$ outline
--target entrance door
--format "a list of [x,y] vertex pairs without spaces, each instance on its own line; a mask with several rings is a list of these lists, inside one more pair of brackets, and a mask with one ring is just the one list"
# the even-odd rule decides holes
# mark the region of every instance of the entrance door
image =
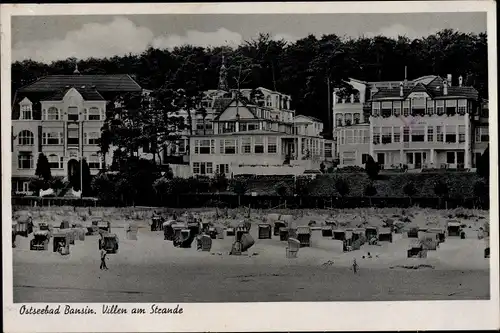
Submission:
[[418,152],[416,153],[415,154],[415,168],[417,168],[417,169],[421,168],[422,164],[422,154]]
[[377,153],[377,160],[378,164],[382,166],[385,165],[385,153]]
[[201,175],[205,175],[206,173],[206,165],[205,163],[201,163],[200,166],[200,173]]

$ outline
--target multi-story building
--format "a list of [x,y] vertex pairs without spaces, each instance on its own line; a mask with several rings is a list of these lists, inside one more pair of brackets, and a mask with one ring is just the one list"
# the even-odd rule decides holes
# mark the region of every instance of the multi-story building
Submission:
[[81,75],[76,68],[74,75],[53,75],[42,77],[33,83],[18,89],[13,100],[12,117],[12,188],[14,192],[29,192],[29,178],[33,177],[35,173],[36,163],[39,153],[43,153],[47,156],[53,176],[60,176],[67,177],[78,169],[81,157],[86,158],[92,174],[96,174],[102,166],[103,160],[99,153],[98,139],[106,116],[106,109],[110,101],[115,100],[117,96],[126,93],[140,93],[143,89],[128,75]]
[[[334,99],[334,117],[340,166],[353,165],[362,166],[369,154],[385,168],[398,168],[405,164],[410,169],[435,168],[474,168],[477,156],[483,152],[489,139],[488,134],[487,107],[479,99],[478,93],[474,88],[463,86],[461,76],[456,85],[452,85],[452,78],[449,74],[446,79],[436,76],[425,76],[412,81],[394,82],[364,82],[352,79],[348,82],[360,95],[355,94],[344,100],[337,92]],[[368,131],[369,139],[365,136]]]
[[250,98],[251,91],[241,91],[242,98],[235,97],[222,112],[215,117],[212,122],[213,134],[202,134],[198,133],[190,138],[190,145],[191,151],[190,164],[193,175],[212,175],[219,172],[223,172],[228,176],[243,174],[292,174],[297,175],[302,174],[307,170],[319,170],[321,162],[325,161],[325,140],[321,135],[323,128],[322,122],[314,118],[303,116],[295,116],[295,112],[289,109],[290,105],[290,97],[264,88],[258,88],[260,99]]

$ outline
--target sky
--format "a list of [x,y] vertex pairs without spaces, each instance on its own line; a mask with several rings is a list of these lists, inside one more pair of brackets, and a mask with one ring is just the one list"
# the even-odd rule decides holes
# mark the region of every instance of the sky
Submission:
[[260,33],[269,33],[273,38],[284,39],[291,42],[311,34],[319,37],[324,34],[336,34],[340,36],[352,37],[381,35],[389,37],[404,35],[410,38],[424,37],[443,29],[449,28],[466,33],[475,33],[486,32],[486,13],[461,13],[354,14],[213,14],[139,15],[117,16],[113,15],[47,16],[12,16],[12,61],[28,59],[48,63],[52,61],[74,57],[78,59],[109,57],[131,53],[135,54],[143,52],[150,46],[163,49],[188,44],[206,47],[223,45],[236,46],[246,40],[252,39]]

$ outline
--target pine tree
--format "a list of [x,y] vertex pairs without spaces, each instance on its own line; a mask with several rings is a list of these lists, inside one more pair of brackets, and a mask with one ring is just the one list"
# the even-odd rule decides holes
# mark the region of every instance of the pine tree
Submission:
[[38,157],[37,164],[35,172],[35,175],[42,178],[47,181],[51,179],[51,172],[49,163],[47,157],[42,153],[40,153]]

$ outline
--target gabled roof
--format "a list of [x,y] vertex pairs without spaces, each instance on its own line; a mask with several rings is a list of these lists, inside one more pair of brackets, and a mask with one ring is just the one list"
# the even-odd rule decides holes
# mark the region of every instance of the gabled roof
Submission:
[[[84,100],[89,101],[105,101],[105,100],[102,96],[97,90],[93,89],[86,89],[78,88],[74,87],[74,89],[78,91],[82,96]],[[55,94],[48,98],[43,99],[43,100],[52,101],[59,101],[63,99],[67,93],[72,88],[60,90],[55,93]]]
[[313,121],[322,123],[323,122],[319,119],[311,116],[301,115],[296,115],[296,119],[298,117],[302,117],[307,118]]
[[59,91],[68,87],[82,87],[94,89],[103,92],[140,92],[143,90],[136,81],[135,81],[127,74],[97,75],[73,75],[51,75],[43,77],[34,82],[19,89],[18,91],[22,93],[35,92],[42,92]]

